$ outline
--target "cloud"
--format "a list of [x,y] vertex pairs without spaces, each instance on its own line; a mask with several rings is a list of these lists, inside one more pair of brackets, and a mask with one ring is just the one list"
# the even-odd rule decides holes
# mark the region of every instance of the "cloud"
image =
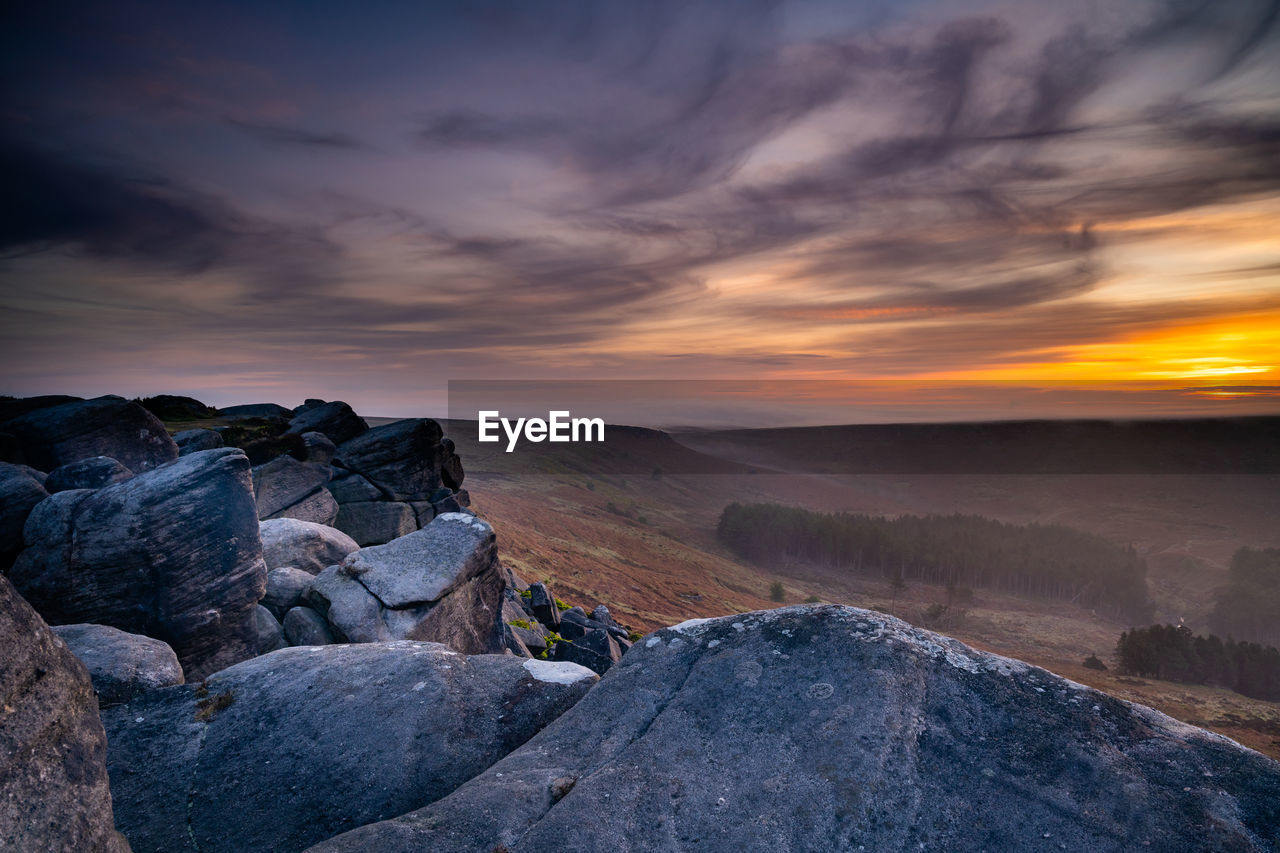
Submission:
[[370,148],[367,144],[352,135],[338,132],[318,132],[281,125],[258,122],[226,117],[227,124],[267,144],[288,147],[292,146],[317,149],[354,150],[364,150]]

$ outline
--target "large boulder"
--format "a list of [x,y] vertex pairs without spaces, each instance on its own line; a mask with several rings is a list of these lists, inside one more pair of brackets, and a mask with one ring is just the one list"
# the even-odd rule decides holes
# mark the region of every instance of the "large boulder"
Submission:
[[496,537],[491,527],[480,519],[460,513],[439,516],[424,528],[383,545],[360,549],[335,566],[320,573],[305,594],[309,604],[325,615],[338,641],[365,642],[405,639],[438,641],[466,653],[499,652],[505,648],[507,631],[502,614],[507,580],[497,561]]
[[313,853],[422,851],[675,850],[999,850],[1003,851],[1270,850],[1280,841],[1280,764],[1228,740],[1013,660],[988,654],[882,614],[838,606],[788,608],[691,622],[656,632],[634,646],[587,697],[530,742],[449,796],[399,818],[357,829],[312,848]]
[[49,622],[104,624],[164,640],[175,650],[190,680],[254,655],[256,637],[254,608],[265,590],[266,569],[262,559],[248,460],[239,449],[225,448],[192,454],[127,481],[93,491],[77,490],[57,493],[38,505],[25,523],[26,547],[11,569],[10,579]]
[[310,432],[321,432],[336,444],[340,444],[369,430],[368,424],[352,410],[346,402],[334,401],[304,409],[291,417],[287,434],[300,435]]
[[359,549],[357,542],[338,529],[324,525],[288,518],[261,521],[260,532],[264,558],[269,569],[289,566],[315,575],[328,566],[339,564],[350,554]]
[[154,638],[128,633],[109,626],[90,624],[56,625],[52,629],[84,664],[88,670],[101,707],[107,707],[129,701],[141,692],[184,683],[183,673],[176,655],[168,645]]
[[391,817],[438,800],[518,746],[581,698],[596,680],[593,673],[576,666],[490,655],[466,657],[433,643],[395,643],[284,649],[213,674],[200,689],[189,686],[160,691],[104,712],[117,823],[140,853],[276,851],[290,853],[353,827]]
[[94,456],[107,456],[118,461],[134,473],[153,469],[178,457],[178,448],[160,421],[138,403],[116,396],[104,396],[95,399],[71,402],[36,410],[6,421],[0,428],[18,438],[28,464],[45,471]]
[[279,516],[321,491],[330,478],[330,467],[326,464],[316,464],[304,462],[287,455],[283,455],[253,469],[253,482],[259,517],[265,519]]
[[96,489],[133,478],[133,473],[119,461],[106,456],[96,456],[63,465],[51,471],[45,481],[45,489],[50,493],[78,489]]
[[447,448],[442,442],[444,437],[439,423],[431,419],[407,419],[374,428],[340,445],[335,456],[335,465],[362,476],[375,485],[386,499],[398,501],[426,501],[442,486],[441,467],[452,452],[452,443]]
[[48,494],[43,485],[43,475],[25,466],[0,462],[0,570],[7,568],[23,547],[23,529],[26,521],[34,507],[47,498]]
[[84,666],[20,596],[4,576],[0,575],[0,698],[0,851],[103,851],[107,853],[128,853],[129,845],[115,829],[106,766],[106,738],[89,674]]

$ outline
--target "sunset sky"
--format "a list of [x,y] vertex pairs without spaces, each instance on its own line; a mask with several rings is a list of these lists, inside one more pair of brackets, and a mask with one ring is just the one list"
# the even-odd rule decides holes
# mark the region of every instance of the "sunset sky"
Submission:
[[367,414],[419,414],[440,401],[448,380],[542,378],[1135,380],[1180,389],[1209,383],[1229,390],[1193,396],[1203,411],[1223,411],[1280,378],[1280,0],[841,2],[562,2],[146,4],[28,4],[0,28],[5,191],[0,226],[0,394],[190,394],[212,403],[343,398]]

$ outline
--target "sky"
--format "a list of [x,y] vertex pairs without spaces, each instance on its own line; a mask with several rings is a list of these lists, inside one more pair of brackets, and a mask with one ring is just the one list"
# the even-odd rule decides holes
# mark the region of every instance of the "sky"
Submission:
[[[868,0],[323,3],[25,4],[0,27],[0,153],[6,185],[0,211],[0,394],[189,394],[214,404],[342,398],[368,414],[409,415],[440,407],[450,379],[657,379],[836,382],[853,379],[1127,383],[1164,388],[1197,413],[1273,410],[1280,371],[1280,0],[1116,0],[1085,2]],[[1133,395],[1132,412],[1150,411],[1149,395]]]

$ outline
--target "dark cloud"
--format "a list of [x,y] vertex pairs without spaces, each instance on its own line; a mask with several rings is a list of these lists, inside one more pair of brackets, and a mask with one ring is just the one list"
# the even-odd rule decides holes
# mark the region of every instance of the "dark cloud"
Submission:
[[267,144],[320,149],[357,150],[368,149],[368,145],[352,135],[336,132],[318,132],[281,125],[264,123],[227,117],[226,123]]

